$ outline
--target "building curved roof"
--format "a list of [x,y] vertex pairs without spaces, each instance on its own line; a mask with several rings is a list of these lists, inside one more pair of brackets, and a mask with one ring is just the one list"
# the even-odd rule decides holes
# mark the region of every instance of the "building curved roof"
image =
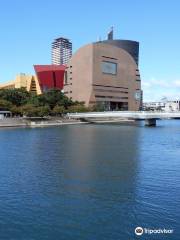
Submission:
[[109,44],[125,50],[126,51],[132,56],[138,66],[139,56],[139,42],[130,40],[125,40],[117,39],[115,40],[104,40],[99,43],[108,44]]

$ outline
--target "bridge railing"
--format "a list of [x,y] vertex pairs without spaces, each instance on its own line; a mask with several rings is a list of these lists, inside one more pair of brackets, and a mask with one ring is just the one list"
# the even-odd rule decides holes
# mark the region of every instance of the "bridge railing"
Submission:
[[112,118],[112,117],[117,118],[122,118],[141,119],[156,119],[175,118],[180,118],[180,111],[178,112],[156,112],[138,111],[107,111],[105,112],[94,112],[76,113],[69,113],[68,112],[67,117],[74,118],[103,118],[107,117]]

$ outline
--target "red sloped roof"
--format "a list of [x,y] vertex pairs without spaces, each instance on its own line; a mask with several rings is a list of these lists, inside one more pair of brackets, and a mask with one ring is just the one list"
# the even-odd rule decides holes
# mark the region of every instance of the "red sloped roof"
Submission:
[[63,72],[66,68],[66,66],[64,65],[34,65],[34,68],[37,74],[37,72],[52,71],[63,70]]
[[64,74],[66,67],[67,66],[61,65],[34,65],[34,67],[39,83],[40,87],[42,91],[46,91],[46,90],[54,88],[59,89],[63,89],[64,81]]

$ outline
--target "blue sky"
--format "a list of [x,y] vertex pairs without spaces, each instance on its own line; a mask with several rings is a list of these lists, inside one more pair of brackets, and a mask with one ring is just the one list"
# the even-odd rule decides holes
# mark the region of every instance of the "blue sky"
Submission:
[[171,99],[180,97],[180,32],[179,28],[180,18],[180,0],[110,0],[112,1],[100,0],[96,1],[74,0],[63,1],[59,0],[33,0],[29,1],[19,0],[0,0],[0,7],[0,82],[4,82],[8,80],[14,79],[15,75],[21,72],[34,74],[33,64],[51,64],[51,43],[53,39],[60,36],[64,36],[71,39],[73,43],[73,52],[83,45],[97,40],[99,36],[103,39],[111,26],[114,26],[115,38],[135,40],[140,42],[140,69],[142,81],[142,87],[144,91],[144,100],[148,101],[153,100],[158,100],[165,96]]

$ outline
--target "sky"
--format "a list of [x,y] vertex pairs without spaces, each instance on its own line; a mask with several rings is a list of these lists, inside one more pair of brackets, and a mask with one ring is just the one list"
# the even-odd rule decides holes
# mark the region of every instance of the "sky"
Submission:
[[55,38],[63,36],[72,40],[74,52],[83,45],[96,41],[100,38],[105,40],[108,30],[114,25],[114,38],[119,39],[125,39],[139,41],[140,45],[139,60],[139,67],[141,75],[142,87],[144,94],[144,101],[158,101],[166,96],[169,100],[180,98],[180,12],[180,0],[113,0],[109,1],[103,0],[70,0],[66,1],[58,0],[31,0],[27,1],[21,0],[0,0],[0,83],[14,79],[17,73],[27,73],[34,74],[33,64],[51,64],[51,43]]

